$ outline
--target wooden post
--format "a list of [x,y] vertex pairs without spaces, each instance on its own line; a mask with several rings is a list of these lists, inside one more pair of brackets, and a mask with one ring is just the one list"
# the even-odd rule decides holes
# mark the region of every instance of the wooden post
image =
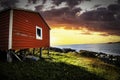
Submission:
[[7,53],[7,62],[12,62],[12,57],[11,52],[12,54],[11,50],[8,50]]
[[40,48],[40,53],[39,57],[41,60],[42,56],[42,48]]
[[15,54],[15,50],[8,50],[7,55],[7,62],[11,62],[14,61],[14,57],[20,61],[23,61]]
[[28,50],[29,49],[23,49],[21,52],[20,57],[21,55],[21,60],[25,60],[26,54]]
[[50,52],[50,48],[48,46],[48,54],[47,52],[48,56],[49,57],[50,57],[49,52]]
[[33,56],[35,53],[35,48],[33,48]]

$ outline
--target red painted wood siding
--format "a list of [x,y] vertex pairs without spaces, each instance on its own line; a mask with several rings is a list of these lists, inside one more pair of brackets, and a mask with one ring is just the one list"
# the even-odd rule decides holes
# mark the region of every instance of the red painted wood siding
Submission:
[[9,21],[10,11],[4,11],[0,13],[0,50],[7,50],[8,48],[8,42],[9,28]]
[[[17,49],[32,48],[36,48],[45,47],[49,47],[50,45],[50,36],[49,38],[50,33],[49,30],[50,30],[49,28],[42,19],[38,13],[34,12],[27,11],[21,10],[14,10],[13,13],[13,28],[12,47],[13,49]],[[42,40],[37,40],[36,37],[36,26],[38,26],[42,28],[42,34],[43,32],[42,36],[43,36]]]

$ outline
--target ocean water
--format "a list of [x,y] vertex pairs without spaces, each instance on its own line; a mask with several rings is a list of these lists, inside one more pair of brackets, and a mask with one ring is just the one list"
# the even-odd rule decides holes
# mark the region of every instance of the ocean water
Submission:
[[62,49],[63,48],[69,48],[77,50],[75,51],[85,50],[98,52],[102,52],[108,54],[116,55],[120,55],[120,43],[106,44],[108,43],[104,44],[81,44],[67,45],[54,46],[52,47],[57,47]]

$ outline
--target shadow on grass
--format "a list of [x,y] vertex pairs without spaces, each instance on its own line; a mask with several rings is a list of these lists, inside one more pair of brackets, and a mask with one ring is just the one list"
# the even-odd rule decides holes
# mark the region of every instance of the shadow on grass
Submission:
[[17,63],[0,63],[0,80],[105,80],[105,79],[98,76],[87,71],[82,67],[79,67],[72,65],[61,62],[57,62],[43,61],[39,61],[37,62],[33,62],[27,63],[29,62],[19,63],[21,62]]

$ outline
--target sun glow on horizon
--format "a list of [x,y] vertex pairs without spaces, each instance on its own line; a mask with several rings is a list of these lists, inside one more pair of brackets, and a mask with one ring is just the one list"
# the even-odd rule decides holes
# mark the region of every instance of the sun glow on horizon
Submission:
[[52,30],[51,28],[51,33],[50,37],[51,37],[50,41],[52,46],[55,45],[59,45],[74,44],[83,44],[98,43],[105,43],[113,41],[114,42],[120,40],[120,37],[118,36],[114,36],[108,35],[110,36],[105,36],[99,35],[102,33],[98,32],[92,32],[85,29],[83,30],[70,30],[62,28],[53,28]]

